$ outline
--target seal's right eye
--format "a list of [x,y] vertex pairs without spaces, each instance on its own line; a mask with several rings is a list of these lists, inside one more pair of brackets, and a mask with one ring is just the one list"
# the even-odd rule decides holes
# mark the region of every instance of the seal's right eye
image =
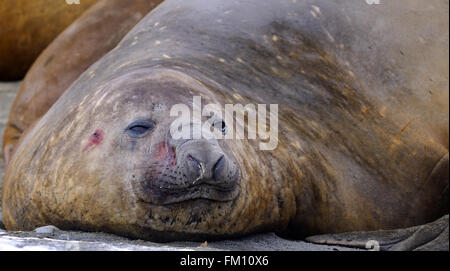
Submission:
[[133,137],[137,137],[142,136],[153,130],[154,126],[155,125],[150,122],[146,121],[138,121],[134,122],[127,127],[126,131],[129,135]]

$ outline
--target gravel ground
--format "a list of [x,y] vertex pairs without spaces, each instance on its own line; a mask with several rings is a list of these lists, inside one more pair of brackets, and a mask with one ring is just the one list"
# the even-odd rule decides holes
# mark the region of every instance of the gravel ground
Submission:
[[[132,240],[113,235],[102,233],[92,233],[69,231],[62,231],[50,226],[39,228],[32,232],[9,232],[4,229],[0,207],[0,250],[110,250],[163,250],[167,251],[190,250],[224,250],[241,251],[245,250],[258,251],[278,250],[289,251],[319,251],[342,250],[352,250],[344,247],[316,245],[300,241],[292,241],[281,238],[272,233],[263,234],[250,236],[236,240],[230,240],[214,242],[210,242],[205,246],[200,243],[188,242],[184,242],[166,243],[162,244],[139,240]],[[20,85],[20,81],[11,83],[0,83],[0,135],[3,135],[4,128],[7,121],[11,104]],[[2,159],[0,159],[0,185],[4,175],[4,165]]]

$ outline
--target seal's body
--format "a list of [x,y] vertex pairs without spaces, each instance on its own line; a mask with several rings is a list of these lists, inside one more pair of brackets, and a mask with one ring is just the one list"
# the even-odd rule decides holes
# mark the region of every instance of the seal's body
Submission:
[[102,0],[95,4],[56,38],[41,54],[28,72],[22,83],[11,110],[3,139],[3,156],[7,165],[13,153],[16,145],[22,134],[44,115],[61,95],[85,70],[117,45],[133,26],[163,0],[137,0],[132,2],[125,0]]
[[75,1],[33,0],[2,0],[0,7],[0,81],[18,80],[23,78],[26,72],[34,61],[53,39],[67,27],[97,0],[85,0],[77,4],[70,5],[67,3]]
[[[128,236],[157,240],[221,238],[271,230],[297,237],[321,233],[398,228],[425,223],[448,213],[448,46],[447,1],[383,2],[383,6],[367,5],[365,1],[299,1],[251,0],[242,2],[211,0],[168,0],[159,6],[133,29],[117,47],[88,69],[63,95],[22,140],[7,169],[2,191],[4,222],[9,230],[28,230],[43,225],[52,224],[64,229],[102,230]],[[170,127],[175,118],[168,113],[177,104],[193,105],[193,96],[201,96],[205,104],[278,104],[278,145],[274,151],[263,151],[256,140],[177,140],[171,136]],[[222,119],[221,129],[228,125]]]

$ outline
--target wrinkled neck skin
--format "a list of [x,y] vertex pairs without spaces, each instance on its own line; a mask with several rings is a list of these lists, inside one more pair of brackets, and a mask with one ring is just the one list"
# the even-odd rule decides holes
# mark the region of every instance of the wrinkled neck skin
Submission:
[[[207,148],[219,150],[229,161],[227,170],[239,176],[236,180],[225,179],[221,182],[204,179],[205,183],[211,182],[213,187],[221,185],[219,192],[206,187],[203,192],[214,199],[204,198],[185,199],[179,202],[170,202],[180,194],[161,194],[155,185],[183,192],[191,185],[189,178],[179,181],[174,177],[172,183],[166,177],[171,175],[182,178],[177,170],[181,172],[187,147],[191,142],[179,146],[170,136],[170,124],[175,118],[168,113],[174,104],[185,104],[192,108],[193,96],[201,96],[204,104],[214,103],[223,105],[224,101],[203,83],[185,74],[169,69],[144,69],[123,74],[105,83],[100,83],[95,91],[89,92],[79,105],[66,108],[55,106],[51,111],[62,110],[60,115],[50,111],[26,137],[20,146],[6,173],[5,182],[19,178],[24,181],[4,184],[3,197],[4,215],[7,228],[11,230],[31,230],[38,226],[52,224],[64,229],[101,230],[132,237],[164,241],[186,239],[196,240],[205,237],[210,239],[244,235],[252,232],[284,229],[295,210],[294,183],[288,181],[297,169],[290,157],[290,153],[281,142],[275,152],[259,151],[259,140],[217,140],[212,144],[203,142]],[[131,122],[149,120],[154,126],[154,131],[139,137],[130,137],[126,131]],[[221,194],[231,182],[235,182],[229,193]],[[278,162],[283,156],[286,162],[282,164]]]

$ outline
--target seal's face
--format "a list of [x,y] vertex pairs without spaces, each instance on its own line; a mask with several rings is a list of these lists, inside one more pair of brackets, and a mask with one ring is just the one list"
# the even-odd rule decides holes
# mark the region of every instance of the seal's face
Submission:
[[[109,166],[104,168],[111,171],[102,173],[112,178],[111,182],[122,186],[121,190],[126,191],[133,202],[130,211],[134,212],[135,218],[141,226],[160,231],[173,231],[187,233],[194,231],[204,232],[209,230],[213,231],[215,222],[210,218],[209,226],[199,230],[196,225],[188,225],[182,220],[202,216],[206,221],[206,216],[214,215],[214,210],[226,211],[240,195],[241,179],[240,168],[230,146],[231,140],[176,138],[171,134],[171,125],[177,117],[169,115],[173,104],[183,104],[192,109],[193,95],[200,95],[207,102],[218,102],[208,98],[207,89],[199,90],[199,85],[192,86],[192,81],[175,78],[164,73],[150,76],[145,73],[135,72],[111,81],[105,92],[96,94],[104,97],[98,105],[103,112],[110,112],[100,120],[93,119],[83,147],[83,153],[86,159],[101,160],[105,163],[115,164],[114,169]],[[213,127],[224,134],[227,129],[225,121],[221,119],[216,119]],[[184,122],[194,131],[196,125],[192,122]],[[222,222],[216,221],[218,225]]]
[[[132,103],[134,112],[128,119],[129,124],[123,128],[121,143],[122,152],[129,152],[128,156],[134,160],[132,180],[133,189],[139,199],[150,204],[159,205],[165,205],[199,199],[223,202],[232,200],[238,195],[240,176],[239,168],[233,155],[229,150],[226,143],[221,144],[216,140],[185,138],[187,139],[175,139],[170,131],[171,124],[175,118],[170,116],[170,106],[176,102],[193,103],[186,90],[177,85],[168,82],[164,84],[167,89],[161,93],[151,91],[151,83],[143,88],[133,88],[131,91],[136,93],[131,97],[139,97]],[[226,123],[222,120],[215,120],[222,125],[216,125],[217,129],[226,130]],[[183,124],[191,126],[192,130],[198,128],[193,122]],[[145,96],[150,96],[148,100]]]
[[[168,110],[164,109],[158,113],[159,117],[154,118],[150,115],[146,118],[138,118],[134,120],[125,128],[122,143],[122,147],[131,151],[133,157],[138,158],[134,162],[134,173],[131,180],[134,191],[141,201],[154,205],[166,205],[199,199],[221,202],[233,200],[239,193],[240,170],[233,155],[229,150],[226,144],[219,144],[218,140],[194,139],[174,139],[170,132],[171,118],[161,117],[161,113],[169,115]],[[225,129],[225,123],[221,121],[222,125],[220,129]],[[194,130],[196,125],[188,123]]]

